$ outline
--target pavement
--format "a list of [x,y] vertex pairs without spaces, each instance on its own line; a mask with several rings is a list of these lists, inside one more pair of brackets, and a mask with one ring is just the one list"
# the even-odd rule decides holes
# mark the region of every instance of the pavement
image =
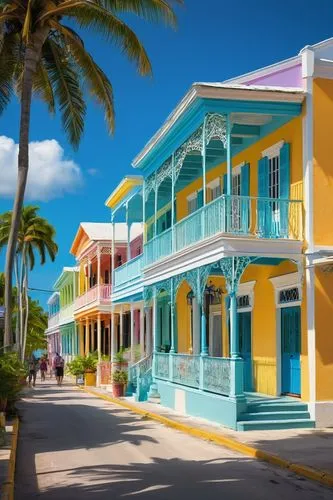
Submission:
[[185,496],[194,500],[225,498],[229,500],[251,499],[280,500],[282,496],[296,500],[332,499],[332,489],[299,477],[293,473],[242,455],[236,452],[176,431],[118,406],[97,398],[70,385],[59,388],[51,382],[26,392],[19,406],[21,419],[16,470],[15,500],[27,500],[41,497],[47,499],[122,499],[128,497],[157,500],[183,500]]

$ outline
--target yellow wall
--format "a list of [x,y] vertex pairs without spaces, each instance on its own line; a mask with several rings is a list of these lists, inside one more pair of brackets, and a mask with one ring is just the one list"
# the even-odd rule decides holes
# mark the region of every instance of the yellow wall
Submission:
[[[252,312],[252,345],[254,390],[265,394],[276,395],[277,384],[276,343],[276,328],[278,311],[275,305],[275,294],[273,285],[269,280],[270,278],[295,272],[297,269],[295,264],[288,261],[276,266],[266,266],[250,265],[245,271],[240,282],[256,281],[254,289],[254,308]],[[189,345],[190,323],[189,307],[186,300],[190,287],[184,282],[180,287],[177,297],[178,343],[178,352],[188,352]],[[306,305],[305,289],[304,287],[301,311],[301,395],[303,400],[308,400],[309,393],[308,374],[307,340]],[[226,315],[222,306],[222,325],[223,355],[228,357],[228,331],[226,323]],[[211,281],[225,293],[225,282],[223,277],[208,277],[208,282]],[[333,378],[333,364],[330,368]],[[332,297],[333,295],[333,283],[332,285]]]
[[320,245],[332,245],[333,239],[333,225],[330,223],[333,219],[333,172],[332,149],[332,127],[333,105],[333,81],[324,79],[315,79],[313,92],[314,108],[314,179],[314,243]]
[[332,303],[333,295],[333,274],[316,268],[315,277],[315,318],[316,340],[316,400],[333,400],[333,334],[332,329],[333,307]]
[[[290,121],[290,122],[268,136],[257,142],[249,148],[240,153],[234,157],[232,162],[234,167],[243,162],[250,163],[250,196],[258,196],[258,184],[257,179],[258,161],[261,157],[261,152],[267,148],[282,140],[291,144],[291,196],[302,196],[302,168],[302,117],[297,117]],[[190,184],[177,194],[177,221],[188,215],[187,210],[187,196],[202,187],[202,178],[200,178]],[[226,171],[227,167],[225,162],[206,173],[206,184],[218,177],[221,177]]]

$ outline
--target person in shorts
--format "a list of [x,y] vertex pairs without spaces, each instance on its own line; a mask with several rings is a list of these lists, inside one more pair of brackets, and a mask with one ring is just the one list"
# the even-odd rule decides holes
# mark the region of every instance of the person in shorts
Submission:
[[45,376],[47,372],[47,362],[46,358],[43,357],[40,362],[39,368],[41,373],[41,381],[45,381]]
[[59,354],[57,352],[54,360],[54,364],[56,375],[57,384],[60,386],[62,385],[62,382],[64,374],[64,360]]
[[29,363],[29,377],[28,381],[30,388],[31,386],[31,382],[34,388],[35,387],[36,381],[37,372],[38,368],[38,362],[36,358],[32,355],[29,360],[28,365]]

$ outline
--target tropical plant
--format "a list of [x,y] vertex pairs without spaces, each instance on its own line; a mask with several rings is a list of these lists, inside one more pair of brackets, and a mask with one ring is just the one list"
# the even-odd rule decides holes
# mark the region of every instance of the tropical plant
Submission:
[[126,371],[122,370],[116,370],[112,375],[112,382],[116,384],[123,384],[123,385],[127,384],[128,380],[128,375]]
[[[20,221],[15,255],[15,272],[17,289],[18,307],[17,324],[18,324],[16,341],[20,349],[22,359],[24,359],[26,341],[27,337],[29,313],[28,282],[29,271],[33,269],[35,264],[36,252],[39,256],[40,264],[43,265],[46,261],[47,254],[53,262],[59,248],[54,240],[55,234],[55,230],[51,224],[45,219],[38,215],[39,207],[28,205],[23,208]],[[12,217],[12,212],[11,211],[0,214],[0,250],[7,244],[10,236]]]
[[118,363],[123,364],[127,363],[127,359],[124,356],[124,352],[126,351],[122,348],[115,354],[114,359]]
[[120,17],[126,14],[133,14],[147,21],[163,21],[170,25],[175,25],[175,14],[171,4],[171,0],[2,0],[0,7],[0,114],[10,100],[15,88],[21,100],[17,187],[13,210],[13,216],[6,257],[5,328],[5,340],[7,344],[12,343],[11,319],[11,295],[12,277],[17,239],[29,165],[29,143],[30,117],[32,94],[38,94],[46,103],[50,112],[54,114],[57,104],[61,112],[63,126],[71,144],[77,148],[83,132],[86,110],[83,86],[87,87],[91,96],[104,108],[107,127],[111,133],[114,129],[114,109],[112,85],[106,75],[86,49],[80,35],[72,27],[76,25],[81,30],[92,29],[120,47],[130,60],[135,62],[141,75],[151,74],[151,65],[145,49],[136,35]]
[[71,375],[75,377],[78,377],[84,374],[84,357],[82,356],[77,356],[71,361],[67,363],[66,368],[66,372]]
[[21,388],[20,380],[27,375],[23,364],[16,353],[4,353],[0,355],[0,378],[1,382],[0,387],[0,411],[4,411],[8,405],[15,401]]

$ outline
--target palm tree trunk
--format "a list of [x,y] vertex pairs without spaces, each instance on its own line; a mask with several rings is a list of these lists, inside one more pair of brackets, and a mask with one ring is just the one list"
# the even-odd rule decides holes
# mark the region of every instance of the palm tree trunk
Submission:
[[5,349],[9,347],[13,341],[11,320],[12,314],[11,305],[12,283],[12,275],[19,227],[27,179],[29,164],[29,141],[30,119],[33,79],[40,56],[43,44],[47,36],[49,28],[45,27],[34,34],[31,43],[26,49],[25,54],[21,101],[20,132],[19,139],[18,172],[17,186],[12,215],[11,227],[7,247],[5,273],[6,278],[5,283],[5,319],[4,342]]
[[14,263],[15,275],[17,290],[17,294],[16,301],[17,305],[16,324],[16,338],[15,340],[18,347],[19,353],[19,357],[20,355],[21,337],[20,333],[21,323],[20,319],[21,317],[21,300],[20,289],[21,291],[20,280],[19,269],[18,254],[16,254],[15,257]]
[[28,323],[29,307],[28,286],[28,266],[27,257],[25,256],[24,268],[25,266],[24,284],[24,288],[23,286],[24,291],[25,307],[25,316],[24,320],[23,337],[23,341],[21,357],[21,358],[23,362],[25,357],[26,343],[27,337]]

